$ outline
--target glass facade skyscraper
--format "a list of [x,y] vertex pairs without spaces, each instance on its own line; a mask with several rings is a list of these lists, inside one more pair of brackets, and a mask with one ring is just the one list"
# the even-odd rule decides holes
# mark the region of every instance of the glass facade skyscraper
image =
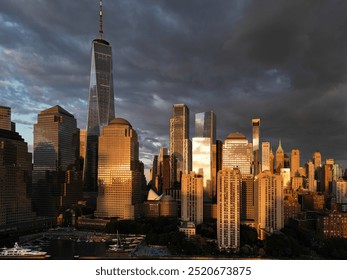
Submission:
[[195,137],[198,137],[211,138],[212,143],[213,145],[216,141],[216,117],[213,111],[208,111],[210,112],[204,112],[195,114]]
[[191,170],[191,142],[189,138],[189,111],[188,107],[184,104],[175,104],[173,107],[173,112],[172,117],[170,120],[170,144],[171,166],[171,185],[174,186],[181,183],[181,178],[182,174],[188,174]]
[[102,38],[102,3],[100,0],[100,38],[92,41],[91,57],[90,80],[89,91],[87,127],[87,135],[83,175],[85,190],[92,191],[97,191],[97,171],[98,149],[98,137],[103,126],[107,125],[115,117],[113,79],[112,49],[110,43],[103,39]]
[[212,149],[212,145],[215,144],[216,138],[216,118],[214,113],[212,111],[208,112],[199,113],[195,114],[195,136],[192,140],[192,170],[201,175],[203,175],[204,183],[204,201],[210,201],[212,198],[212,181],[211,183],[212,163],[213,158]]
[[[38,116],[37,122],[34,126],[34,158],[33,181],[33,195],[34,209],[40,216],[51,216],[56,217],[62,209],[72,203],[76,203],[81,195],[79,173],[79,130],[77,127],[77,122],[73,115],[57,105],[41,112]],[[70,179],[66,182],[66,177],[68,170]]]

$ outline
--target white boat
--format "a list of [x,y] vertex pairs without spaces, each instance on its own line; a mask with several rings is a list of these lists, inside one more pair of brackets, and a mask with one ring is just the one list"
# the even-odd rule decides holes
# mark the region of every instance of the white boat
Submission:
[[37,251],[32,249],[19,246],[17,242],[16,241],[13,248],[2,248],[2,251],[0,252],[0,256],[5,257],[23,257],[40,256],[44,256],[48,253],[47,252],[41,251]]
[[124,247],[121,241],[120,235],[119,234],[117,230],[117,234],[116,239],[113,239],[111,240],[117,243],[109,245],[110,249],[109,247],[109,250],[114,251],[122,250]]

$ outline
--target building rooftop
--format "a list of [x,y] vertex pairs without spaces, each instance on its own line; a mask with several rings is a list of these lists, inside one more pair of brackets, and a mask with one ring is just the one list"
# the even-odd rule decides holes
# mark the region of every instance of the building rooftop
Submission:
[[246,139],[246,137],[242,134],[238,132],[233,132],[235,133],[230,133],[227,137],[227,139]]
[[120,118],[116,118],[112,120],[109,123],[109,125],[127,125],[131,127],[132,127],[130,123],[130,121],[129,123],[126,119]]
[[73,115],[58,105],[57,105],[55,106],[54,106],[48,109],[41,111],[40,113],[41,115],[45,114],[44,115],[60,113],[71,117],[75,117]]

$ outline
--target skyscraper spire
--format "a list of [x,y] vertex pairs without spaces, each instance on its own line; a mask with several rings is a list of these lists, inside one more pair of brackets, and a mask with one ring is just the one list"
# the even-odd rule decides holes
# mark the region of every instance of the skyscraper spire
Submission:
[[278,147],[277,151],[283,151],[283,149],[281,144],[281,140],[280,138]]
[[100,18],[99,27],[100,39],[102,40],[103,31],[102,20],[102,0],[100,0],[100,13],[99,11]]

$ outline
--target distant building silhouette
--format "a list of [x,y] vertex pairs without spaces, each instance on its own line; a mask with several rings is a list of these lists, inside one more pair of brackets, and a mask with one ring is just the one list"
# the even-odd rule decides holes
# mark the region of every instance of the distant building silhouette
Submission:
[[28,145],[18,133],[12,130],[11,121],[11,109],[8,107],[0,106],[0,229],[4,228],[7,226],[17,228],[16,224],[30,223],[36,219],[36,214],[32,211],[31,200],[29,197],[29,193],[31,189],[32,169],[32,155],[28,151]]

